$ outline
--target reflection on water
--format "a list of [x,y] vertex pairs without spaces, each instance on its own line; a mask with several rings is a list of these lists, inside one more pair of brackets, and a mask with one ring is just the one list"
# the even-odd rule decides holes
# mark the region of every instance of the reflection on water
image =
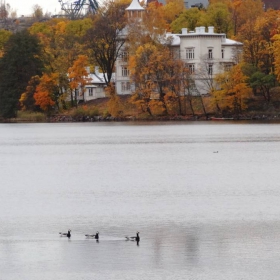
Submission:
[[[0,269],[3,279],[68,279],[193,279],[197,280],[216,279],[277,279],[280,271],[277,263],[280,250],[279,194],[280,124],[212,124],[207,123],[149,124],[94,124],[0,124],[0,131]],[[127,241],[126,236],[134,236],[140,231],[141,242]],[[66,232],[71,228],[71,238],[60,237],[59,232]],[[99,241],[84,235],[98,232],[100,236]]]

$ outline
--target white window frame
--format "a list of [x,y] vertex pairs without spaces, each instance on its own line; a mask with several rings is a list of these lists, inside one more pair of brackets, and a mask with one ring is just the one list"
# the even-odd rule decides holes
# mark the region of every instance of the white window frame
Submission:
[[121,69],[122,77],[128,77],[129,75],[129,70],[127,66],[122,66]]
[[207,72],[208,70],[208,75],[212,76],[213,74],[213,65],[214,64],[210,63],[208,65]]
[[130,82],[121,82],[121,90],[122,92],[129,91],[130,91],[131,87],[131,86]]
[[208,48],[208,59],[211,60],[213,59],[213,48]]
[[193,46],[192,48],[186,48],[186,58],[187,60],[191,60],[195,58],[195,54]]
[[229,71],[232,69],[233,65],[229,63],[225,63],[224,66],[224,71],[228,72]]
[[122,51],[120,55],[121,60],[124,62],[128,62],[129,56],[129,52],[125,51]]
[[195,71],[195,64],[193,63],[187,63],[186,66],[189,71],[190,74],[193,74]]
[[88,90],[89,96],[93,96],[93,88],[88,88]]

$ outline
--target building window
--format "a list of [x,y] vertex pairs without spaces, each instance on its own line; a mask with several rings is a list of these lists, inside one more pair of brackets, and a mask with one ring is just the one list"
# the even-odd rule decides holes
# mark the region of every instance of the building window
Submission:
[[213,75],[213,64],[208,64],[208,75]]
[[225,72],[226,71],[230,71],[231,70],[233,65],[231,64],[225,64],[224,67]]
[[213,49],[211,48],[209,49],[208,50],[208,59],[213,59]]
[[130,84],[130,82],[122,82],[121,85],[121,89],[124,93],[124,91],[129,91],[131,87]]
[[123,62],[128,62],[129,54],[127,51],[123,51],[122,53],[121,51],[120,57]]
[[89,96],[93,96],[93,88],[88,88],[88,90]]
[[125,77],[129,76],[129,70],[126,66],[122,66],[122,76]]
[[189,48],[187,49],[186,50],[186,59],[194,59],[194,48]]
[[186,64],[187,69],[188,69],[190,74],[193,74],[195,71],[195,64]]
[[224,49],[221,49],[221,54],[223,60],[224,58]]

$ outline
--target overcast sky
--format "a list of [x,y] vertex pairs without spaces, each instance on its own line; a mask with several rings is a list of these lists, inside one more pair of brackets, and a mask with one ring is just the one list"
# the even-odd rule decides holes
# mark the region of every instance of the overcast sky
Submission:
[[[52,14],[59,13],[60,9],[60,4],[58,0],[0,0],[0,4],[1,2],[3,3],[10,4],[12,10],[16,10],[17,12],[17,16],[26,15],[31,15],[33,10],[33,6],[37,4],[43,8],[43,12],[51,12]],[[73,2],[76,0],[69,0],[69,1],[69,2]],[[64,1],[62,2],[67,2],[68,0],[62,0]]]

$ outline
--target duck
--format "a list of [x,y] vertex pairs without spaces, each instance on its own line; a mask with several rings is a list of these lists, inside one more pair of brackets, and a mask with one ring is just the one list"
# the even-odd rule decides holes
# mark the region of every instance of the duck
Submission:
[[71,230],[69,229],[67,233],[64,233],[60,232],[58,233],[62,236],[65,236],[69,238],[71,237]]
[[92,234],[92,235],[87,234],[84,236],[89,237],[93,237],[98,240],[99,240],[99,233],[97,230],[96,234]]
[[130,237],[126,236],[126,240],[135,241],[138,243],[140,240],[140,238],[139,233],[141,232],[136,232],[136,236]]

